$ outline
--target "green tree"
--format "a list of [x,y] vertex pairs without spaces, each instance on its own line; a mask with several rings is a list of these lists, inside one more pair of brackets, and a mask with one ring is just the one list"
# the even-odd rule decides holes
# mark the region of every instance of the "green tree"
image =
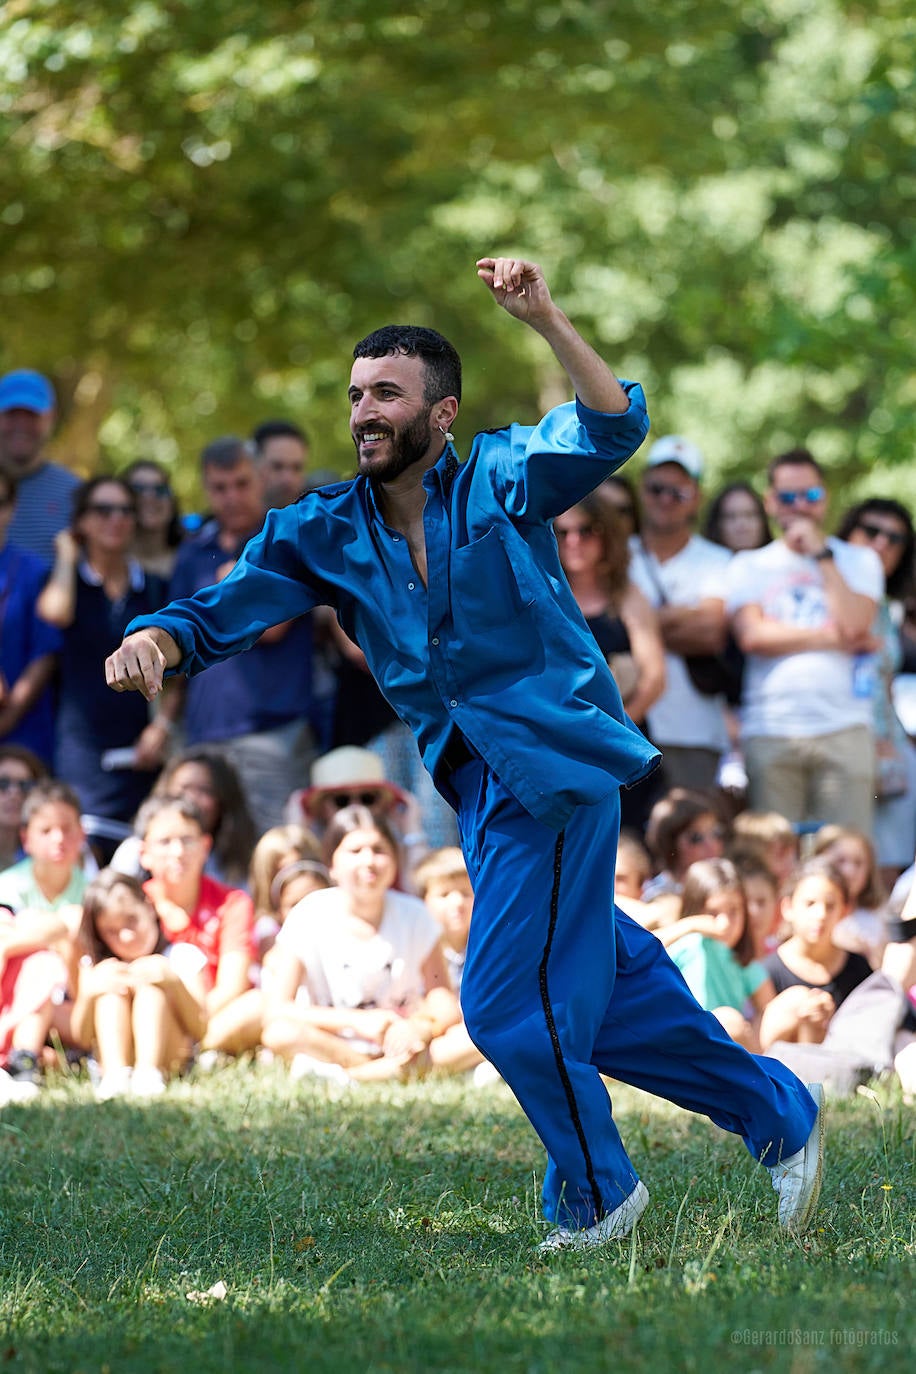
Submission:
[[535,411],[558,394],[558,381],[538,341],[495,314],[474,276],[473,259],[484,250],[524,251],[543,260],[559,298],[619,370],[646,380],[657,430],[686,429],[708,449],[715,474],[751,470],[777,444],[809,440],[846,481],[868,468],[873,483],[911,450],[912,148],[912,20],[900,0],[863,9],[835,0],[671,0],[659,8],[606,0],[511,0],[498,7],[438,0],[413,8],[392,0],[318,0],[292,7],[273,0],[135,0],[131,3],[11,0],[0,37],[0,222],[0,292],[6,365],[40,365],[59,383],[65,421],[57,447],[85,467],[146,452],[173,462],[189,499],[196,491],[195,453],[208,438],[280,412],[295,415],[313,431],[318,463],[343,469],[350,461],[343,406],[349,345],[367,330],[395,317],[432,324],[456,340],[470,379],[459,433]]

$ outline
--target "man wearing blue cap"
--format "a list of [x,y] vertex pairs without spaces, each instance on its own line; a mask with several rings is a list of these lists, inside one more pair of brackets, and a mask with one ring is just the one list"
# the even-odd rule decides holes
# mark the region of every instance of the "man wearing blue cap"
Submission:
[[53,562],[55,535],[70,524],[74,491],[80,484],[80,478],[68,469],[52,462],[43,455],[44,446],[53,428],[55,417],[55,395],[49,380],[35,370],[19,369],[0,377],[0,465],[17,484],[16,509],[9,530],[10,542]]

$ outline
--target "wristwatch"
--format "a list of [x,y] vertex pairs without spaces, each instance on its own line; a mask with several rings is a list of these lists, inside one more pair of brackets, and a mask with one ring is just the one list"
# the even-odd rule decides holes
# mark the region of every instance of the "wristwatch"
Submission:
[[823,562],[824,561],[830,561],[834,559],[834,550],[829,545],[825,545],[821,550],[813,555],[815,561]]

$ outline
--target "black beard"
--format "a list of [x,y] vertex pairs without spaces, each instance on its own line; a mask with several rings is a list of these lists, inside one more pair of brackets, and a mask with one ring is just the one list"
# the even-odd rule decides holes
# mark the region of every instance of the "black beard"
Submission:
[[[430,441],[429,414],[421,414],[397,433],[389,431],[391,435],[391,447],[390,456],[382,467],[373,465],[371,471],[367,470],[367,474],[374,485],[393,481],[409,468],[423,459],[429,447]],[[356,443],[358,451],[358,439]]]

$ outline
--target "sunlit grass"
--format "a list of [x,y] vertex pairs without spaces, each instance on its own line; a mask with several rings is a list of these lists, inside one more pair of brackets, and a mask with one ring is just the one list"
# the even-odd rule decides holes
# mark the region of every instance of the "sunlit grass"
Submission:
[[59,1079],[34,1106],[5,1108],[0,1118],[4,1165],[0,1178],[0,1357],[12,1371],[392,1370],[515,1371],[735,1368],[907,1369],[916,1331],[911,1290],[916,1244],[915,1115],[890,1088],[830,1106],[827,1174],[817,1226],[802,1243],[779,1232],[770,1180],[739,1145],[703,1120],[633,1091],[614,1089],[615,1110],[632,1155],[653,1201],[631,1240],[590,1253],[538,1257],[541,1151],[511,1096],[501,1087],[478,1091],[457,1080],[335,1094],[334,1089],[290,1084],[281,1069],[241,1065],[169,1089],[165,1097],[145,1105],[94,1102],[87,1086]]

